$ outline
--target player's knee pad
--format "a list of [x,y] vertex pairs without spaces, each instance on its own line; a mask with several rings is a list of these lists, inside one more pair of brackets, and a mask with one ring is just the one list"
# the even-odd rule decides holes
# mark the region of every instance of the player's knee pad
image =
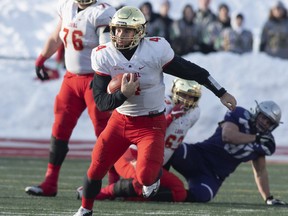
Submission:
[[[88,178],[87,174],[84,179],[83,196],[88,199],[94,199],[99,192],[100,192],[102,184],[102,180],[95,180]],[[88,190],[86,189],[85,191],[85,188],[88,188]]]
[[175,198],[174,198],[172,193],[170,189],[164,188],[162,188],[160,187],[157,193],[152,197],[150,199],[154,201],[167,202],[174,202],[172,201],[176,202]]
[[61,166],[69,150],[68,145],[68,141],[59,140],[52,136],[51,138],[50,153],[49,162],[54,165],[59,165]]
[[136,192],[135,191],[132,183],[133,179],[121,179],[115,183],[114,188],[114,195],[117,197],[133,197],[137,196]]
[[188,192],[187,195],[186,201],[189,202],[208,202],[212,200],[213,199],[215,195],[213,191],[209,185],[202,183],[201,184],[193,187],[190,187]]

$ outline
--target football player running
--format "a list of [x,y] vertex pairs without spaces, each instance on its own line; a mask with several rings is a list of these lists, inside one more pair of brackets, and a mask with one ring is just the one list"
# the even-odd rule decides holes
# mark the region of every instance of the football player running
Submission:
[[[191,81],[178,78],[173,81],[172,90],[172,95],[167,95],[165,98],[165,104],[166,110],[165,114],[167,122],[167,127],[165,137],[164,160],[163,165],[165,166],[175,150],[182,142],[187,132],[198,121],[200,114],[200,109],[198,105],[201,94],[201,86],[195,81]],[[142,186],[137,181],[135,169],[137,160],[137,146],[131,145],[121,158],[114,165],[117,172],[122,178],[118,182],[109,185],[101,189],[100,193],[97,195],[96,200],[113,199],[116,197],[125,197],[130,199],[128,200],[139,200],[139,197],[142,197]],[[155,196],[151,198],[151,200],[181,202],[186,200],[186,191],[183,182],[178,177],[164,169],[163,168],[163,173],[160,179],[161,184],[159,190]],[[82,187],[77,188],[78,198],[82,198]],[[135,199],[131,197],[137,197]]]
[[233,173],[242,162],[252,161],[252,167],[256,184],[261,195],[267,205],[283,205],[287,203],[273,197],[269,189],[268,172],[266,168],[266,156],[272,155],[275,151],[275,141],[272,132],[280,123],[281,115],[280,107],[273,101],[264,101],[256,105],[255,111],[250,112],[242,107],[238,107],[233,111],[228,111],[224,117],[224,120],[220,122],[214,134],[210,137],[202,142],[191,144],[184,143],[177,148],[174,153],[169,162],[173,167],[176,170],[186,178],[189,187],[189,191],[187,199],[188,202],[207,202],[213,200],[222,184],[229,175]]
[[[216,82],[206,70],[180,57],[175,55],[168,42],[163,37],[145,37],[146,21],[144,16],[138,8],[126,6],[118,10],[114,15],[110,23],[110,32],[111,42],[99,46],[91,52],[92,66],[95,72],[92,86],[94,99],[100,111],[114,110],[105,128],[98,138],[92,152],[92,160],[84,180],[82,204],[75,216],[92,215],[92,210],[95,198],[100,191],[103,178],[107,172],[123,154],[127,150],[131,143],[137,145],[138,152],[136,170],[136,177],[142,188],[143,196],[147,198],[154,195],[159,187],[162,170],[166,124],[164,112],[165,107],[164,102],[165,87],[163,79],[163,70],[167,73],[183,79],[194,80],[211,90],[221,101],[229,109],[233,110],[237,104],[235,98]],[[125,73],[122,79],[121,90],[109,95],[106,90],[111,78],[120,73]],[[130,77],[128,82],[126,76]]]
[[87,107],[89,115],[93,124],[96,136],[100,134],[106,125],[111,114],[108,112],[100,112],[97,108],[93,98],[92,90],[89,86],[93,78],[94,72],[91,66],[91,50],[100,44],[110,41],[109,32],[109,22],[116,11],[113,7],[104,3],[98,4],[96,0],[66,0],[59,1],[58,12],[60,19],[54,31],[48,39],[41,53],[36,61],[36,73],[39,79],[43,80],[50,79],[43,63],[52,56],[63,43],[65,47],[65,65],[67,70],[63,80],[61,88],[55,100],[54,109],[54,121],[52,129],[51,143],[49,161],[44,181],[39,186],[31,186],[24,188],[27,194],[41,196],[56,196],[58,188],[58,180],[60,169],[68,151],[68,143],[73,130],[76,125],[78,120],[82,113]]

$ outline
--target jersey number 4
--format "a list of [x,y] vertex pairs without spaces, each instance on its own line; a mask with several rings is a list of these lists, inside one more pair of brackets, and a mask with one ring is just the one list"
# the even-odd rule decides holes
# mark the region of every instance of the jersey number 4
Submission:
[[[71,35],[72,37],[72,43],[75,50],[79,51],[83,49],[83,42],[81,38],[82,38],[83,34],[82,32],[78,30],[74,30]],[[64,38],[64,44],[67,49],[67,37],[70,36],[69,33],[69,29],[65,28],[63,30],[65,33],[63,40]]]

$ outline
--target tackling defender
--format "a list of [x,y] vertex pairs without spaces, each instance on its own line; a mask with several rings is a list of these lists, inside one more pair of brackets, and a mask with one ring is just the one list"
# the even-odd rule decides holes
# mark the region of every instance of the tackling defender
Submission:
[[280,107],[274,101],[264,101],[258,104],[253,113],[241,107],[237,107],[234,111],[227,112],[223,121],[220,122],[214,134],[210,137],[202,142],[191,144],[183,143],[174,153],[169,162],[173,167],[176,170],[185,177],[189,186],[189,192],[187,201],[192,202],[208,202],[214,198],[222,184],[229,175],[233,173],[242,162],[252,161],[252,167],[254,174],[256,184],[261,195],[267,205],[284,205],[286,203],[273,197],[269,190],[268,172],[266,168],[266,162],[265,157],[272,155],[275,151],[275,141],[272,132],[280,123],[281,115]]

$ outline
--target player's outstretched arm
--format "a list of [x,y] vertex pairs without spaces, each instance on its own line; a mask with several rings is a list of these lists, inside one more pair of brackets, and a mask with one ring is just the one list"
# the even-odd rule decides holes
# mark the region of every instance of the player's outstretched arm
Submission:
[[287,203],[278,199],[276,199],[271,195],[269,185],[268,173],[266,167],[266,161],[265,156],[261,156],[263,157],[259,157],[257,160],[252,161],[252,166],[254,174],[255,181],[257,185],[259,191],[262,197],[265,201],[265,204],[268,205],[287,205]]
[[236,108],[237,103],[235,98],[230,93],[226,92],[223,96],[220,97],[220,99],[223,105],[227,107],[228,109],[232,111],[233,110]]
[[175,55],[173,59],[167,64],[165,65],[163,69],[165,73],[184,79],[197,81],[199,84],[203,85],[211,91],[218,97],[219,97],[223,105],[224,105],[230,110],[234,110],[236,106],[237,103],[235,97],[230,94],[213,78],[207,70],[179,56]]

